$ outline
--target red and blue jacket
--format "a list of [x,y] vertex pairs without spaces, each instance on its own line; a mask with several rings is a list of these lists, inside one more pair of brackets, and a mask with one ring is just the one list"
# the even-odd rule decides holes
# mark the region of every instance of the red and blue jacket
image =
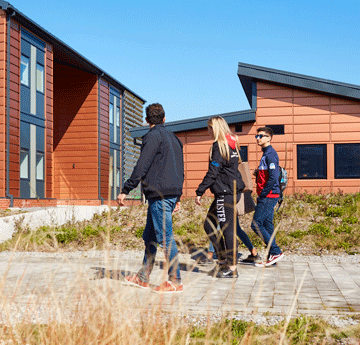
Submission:
[[260,198],[268,197],[269,198],[278,198],[280,195],[279,172],[279,158],[277,153],[271,145],[268,146],[262,149],[263,155],[260,161],[256,178],[256,183],[257,193]]

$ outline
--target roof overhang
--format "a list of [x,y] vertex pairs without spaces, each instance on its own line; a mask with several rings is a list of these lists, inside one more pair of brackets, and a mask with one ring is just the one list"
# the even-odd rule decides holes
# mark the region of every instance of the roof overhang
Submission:
[[237,73],[246,95],[251,106],[252,103],[252,86],[254,81],[263,81],[296,88],[323,93],[339,97],[343,97],[351,99],[360,100],[360,86],[356,85],[343,83],[330,80],[322,79],[304,75],[278,70],[243,63],[239,63]]
[[[207,122],[212,116],[205,116],[205,117],[169,122],[164,124],[167,129],[175,133],[203,129],[207,128]],[[233,124],[237,124],[255,121],[255,110],[247,110],[241,111],[214,115],[213,116],[221,116],[226,120],[229,125]],[[140,138],[146,134],[149,130],[149,126],[138,127],[129,129],[132,138]]]
[[0,9],[11,15],[12,18],[31,32],[53,46],[54,54],[54,62],[62,63],[85,71],[89,73],[97,75],[115,87],[121,90],[126,90],[130,92],[144,103],[147,102],[141,97],[132,91],[124,85],[112,77],[100,68],[88,60],[63,42],[26,16],[9,3],[3,0],[0,0]]

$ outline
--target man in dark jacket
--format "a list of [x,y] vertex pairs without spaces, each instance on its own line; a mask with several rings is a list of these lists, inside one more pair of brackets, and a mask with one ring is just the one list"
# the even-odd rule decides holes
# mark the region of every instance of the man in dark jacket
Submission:
[[274,208],[280,196],[279,171],[279,156],[271,145],[271,141],[273,134],[272,128],[266,127],[262,127],[257,129],[257,135],[255,136],[257,143],[261,148],[263,153],[258,169],[255,170],[256,180],[256,186],[258,197],[251,227],[263,240],[267,246],[271,241],[268,258],[264,261],[259,263],[254,264],[259,267],[270,266],[283,258],[283,255],[281,250],[276,243],[275,237],[272,238],[274,230],[273,218],[274,216]]
[[177,246],[173,235],[172,218],[172,212],[180,211],[180,200],[184,179],[183,146],[181,141],[163,125],[165,121],[165,113],[161,105],[157,103],[146,107],[146,120],[149,124],[150,130],[142,139],[141,153],[139,158],[130,178],[125,182],[121,192],[118,196],[118,202],[120,206],[124,205],[125,196],[141,182],[144,193],[149,205],[146,224],[143,236],[145,251],[142,268],[136,275],[124,277],[126,282],[143,288],[149,288],[149,277],[153,268],[158,244],[163,246],[168,267],[169,280],[154,288],[154,292],[176,293],[184,291],[181,281]]

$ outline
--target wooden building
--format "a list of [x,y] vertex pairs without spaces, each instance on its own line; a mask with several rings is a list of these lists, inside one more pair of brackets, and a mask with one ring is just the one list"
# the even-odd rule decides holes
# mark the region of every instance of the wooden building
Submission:
[[[99,205],[109,198],[114,200],[125,178],[139,155],[139,147],[135,145],[128,132],[129,128],[141,125],[145,100],[112,77],[27,17],[7,2],[0,0],[0,208],[39,206],[55,206],[61,204]],[[139,199],[139,191],[135,191],[132,196]]]
[[[303,192],[316,193],[340,192],[351,193],[360,191],[360,86],[347,84],[243,63],[238,63],[238,75],[250,105],[250,110],[219,114],[225,118],[232,130],[238,137],[241,144],[241,156],[248,161],[251,169],[255,169],[262,155],[261,149],[257,146],[254,136],[258,127],[271,126],[275,134],[272,140],[272,145],[278,152],[281,166],[286,166],[289,176],[289,183],[285,193]],[[184,197],[195,197],[195,191],[207,171],[209,152],[212,142],[207,132],[207,121],[211,116],[166,123],[167,128],[175,133],[182,141],[184,145],[185,176]],[[148,129],[144,127],[131,129],[131,135],[135,138],[141,137]],[[206,195],[211,195],[208,190]]]

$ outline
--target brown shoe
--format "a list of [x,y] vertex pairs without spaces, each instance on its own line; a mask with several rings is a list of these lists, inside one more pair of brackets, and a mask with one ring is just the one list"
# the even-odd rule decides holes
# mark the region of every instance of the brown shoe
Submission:
[[135,286],[140,288],[147,289],[150,287],[150,284],[145,282],[141,281],[137,275],[132,275],[134,276],[126,276],[124,279],[124,283]]
[[182,284],[178,285],[170,281],[165,281],[160,285],[154,288],[152,291],[156,293],[182,293],[183,291],[183,286]]

